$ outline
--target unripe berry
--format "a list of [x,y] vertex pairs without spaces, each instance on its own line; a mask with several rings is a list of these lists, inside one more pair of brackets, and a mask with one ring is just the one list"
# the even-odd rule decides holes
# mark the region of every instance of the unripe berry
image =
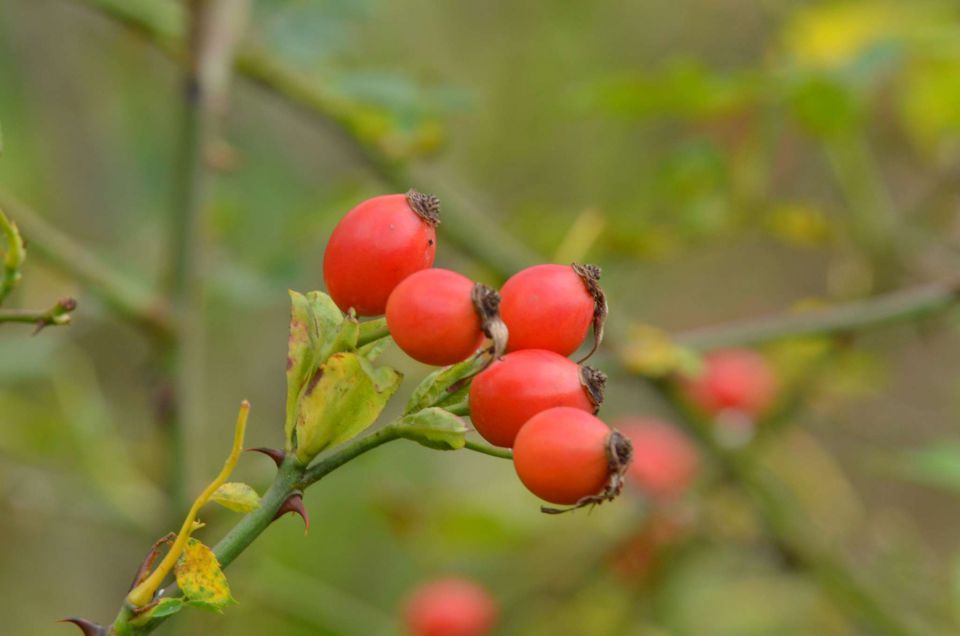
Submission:
[[413,273],[432,266],[436,249],[436,235],[435,226],[439,221],[439,204],[436,198],[411,191],[405,195],[399,194],[379,196],[366,200],[349,211],[337,225],[329,239],[324,257],[324,277],[328,292],[340,309],[346,312],[352,307],[360,316],[380,315],[384,312],[389,295],[400,282]]
[[615,425],[633,444],[633,459],[628,470],[627,481],[649,496],[658,499],[670,499],[678,496],[686,490],[695,478],[699,468],[699,454],[690,439],[675,427],[655,418],[633,417],[619,420]]
[[601,337],[607,309],[605,299],[599,285],[600,268],[588,265],[574,265],[542,264],[517,272],[501,288],[501,315],[509,331],[507,350],[545,349],[567,357],[584,342],[592,323],[595,330],[594,350]]
[[776,394],[776,378],[773,371],[762,356],[756,352],[744,349],[730,349],[713,352],[705,358],[704,367],[699,375],[683,379],[682,385],[684,393],[691,402],[711,416],[715,416],[725,411],[733,411],[755,418],[763,414],[774,401]]
[[511,447],[519,430],[534,415],[549,408],[560,406],[572,407],[588,413],[595,413],[602,401],[605,375],[590,367],[580,366],[571,360],[551,351],[532,349],[508,353],[475,377],[471,385],[469,395],[471,419],[478,432],[488,441],[496,446]]
[[411,636],[487,636],[494,627],[498,611],[495,601],[485,589],[471,580],[460,578],[446,578],[430,582],[416,589],[407,602],[404,614],[408,631]]
[[[614,498],[621,490],[623,474],[630,462],[631,446],[628,440],[618,432],[612,430],[596,417],[579,409],[567,407],[557,407],[540,412],[523,425],[515,440],[513,460],[518,477],[531,492],[544,500],[555,504],[580,506],[599,503]],[[561,512],[553,509],[544,509],[545,512]]]

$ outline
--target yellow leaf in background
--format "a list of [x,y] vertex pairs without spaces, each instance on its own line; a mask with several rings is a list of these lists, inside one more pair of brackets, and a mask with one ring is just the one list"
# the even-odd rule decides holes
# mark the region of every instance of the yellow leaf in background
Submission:
[[661,377],[675,373],[694,374],[698,371],[700,364],[699,357],[692,351],[673,342],[668,333],[650,325],[639,324],[631,326],[628,338],[622,354],[624,364],[634,372],[651,377]]
[[832,228],[826,216],[819,210],[809,205],[794,203],[780,204],[772,210],[768,219],[768,226],[771,232],[778,238],[792,245],[809,248],[820,247],[829,243],[833,236]]
[[190,538],[182,554],[175,567],[177,585],[186,597],[188,604],[217,611],[236,601],[231,596],[226,578],[212,550],[197,539]]
[[212,495],[211,499],[230,510],[237,512],[250,512],[256,509],[260,506],[260,497],[256,491],[250,486],[241,482],[229,482],[221,485]]
[[901,6],[878,2],[850,2],[839,4],[822,4],[805,8],[797,12],[785,30],[784,37],[785,48],[801,65],[824,68],[836,67],[852,60],[871,46],[879,42],[900,37],[904,34],[909,13]]

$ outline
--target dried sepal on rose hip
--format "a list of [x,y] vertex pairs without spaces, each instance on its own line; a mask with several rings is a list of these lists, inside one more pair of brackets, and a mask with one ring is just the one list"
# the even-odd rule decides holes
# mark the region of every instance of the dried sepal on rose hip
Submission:
[[349,211],[336,226],[328,242],[324,257],[324,279],[329,293],[339,308],[345,312],[352,308],[361,316],[372,316],[384,313],[389,295],[400,282],[413,273],[431,267],[436,253],[436,226],[439,222],[439,201],[434,197],[411,190],[407,193],[378,196],[364,201]]
[[544,500],[567,508],[541,507],[542,512],[554,514],[613,500],[622,491],[625,475],[632,458],[632,445],[624,435],[610,428],[595,416],[578,409],[567,407],[557,407],[540,412],[525,423],[517,435],[513,449],[513,460],[518,477],[531,492]]
[[470,414],[473,424],[482,437],[492,444],[502,447],[511,447],[522,426],[537,413],[553,407],[564,406],[578,409],[587,413],[596,414],[603,399],[606,377],[601,371],[585,365],[580,365],[561,355],[548,350],[530,349],[509,353],[493,363],[473,379],[469,393]]
[[548,264],[537,265],[518,272],[505,283],[501,290],[501,315],[510,333],[507,350],[546,349],[567,357],[579,348],[586,338],[592,324],[594,332],[594,341],[591,349],[581,362],[590,357],[602,340],[607,311],[605,296],[599,284],[601,270],[598,266],[574,264],[570,265]]
[[486,286],[472,281],[459,273],[444,269],[434,268],[416,272],[401,282],[390,295],[386,309],[387,326],[394,340],[407,355],[426,364],[441,366],[455,363],[466,359],[480,348],[486,336],[492,339],[495,355],[502,353],[507,336],[498,312],[500,300],[497,292]]

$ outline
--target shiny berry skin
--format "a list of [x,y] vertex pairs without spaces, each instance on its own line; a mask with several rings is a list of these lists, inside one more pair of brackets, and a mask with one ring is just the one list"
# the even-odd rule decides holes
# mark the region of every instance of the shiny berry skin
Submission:
[[523,425],[516,437],[513,448],[513,460],[518,477],[531,492],[542,499],[555,504],[572,505],[587,497],[598,495],[604,491],[610,479],[610,465],[608,450],[611,429],[595,416],[582,410],[569,407],[556,407],[538,413]]
[[627,481],[651,497],[662,500],[674,498],[685,492],[695,478],[699,468],[699,454],[690,439],[676,428],[656,418],[632,417],[616,421],[616,427],[633,443],[633,459],[627,472]]
[[362,202],[347,213],[336,226],[329,239],[324,257],[324,278],[328,292],[338,306],[345,312],[352,307],[360,316],[375,316],[384,312],[389,295],[400,282],[413,273],[432,266],[436,249],[435,222],[417,212],[414,208],[436,211],[436,200],[417,193],[378,196]]
[[702,371],[698,376],[684,379],[683,390],[688,399],[706,413],[714,416],[726,411],[734,411],[754,418],[763,414],[775,400],[777,384],[775,374],[762,356],[754,351],[742,349],[730,349],[713,352],[706,357]]
[[596,412],[597,408],[581,380],[581,367],[571,360],[551,351],[531,349],[509,353],[493,363],[473,379],[469,394],[471,420],[482,437],[492,444],[503,447],[511,447],[518,432],[525,422],[541,411],[558,406],[572,407],[591,414]]
[[512,276],[502,287],[500,312],[509,332],[507,350],[544,349],[566,356],[572,354],[585,340],[594,315],[595,299],[588,290],[584,281],[570,265],[542,264],[525,269]]
[[405,609],[405,621],[410,636],[487,636],[494,627],[498,612],[496,603],[485,589],[472,581],[462,578],[447,578],[433,581],[419,587],[408,600]]
[[433,268],[419,271],[404,279],[390,295],[386,308],[386,319],[391,335],[399,347],[409,356],[423,363],[433,365],[447,365],[466,359],[480,347],[484,338],[481,322],[471,296],[475,283],[461,274],[449,270]]

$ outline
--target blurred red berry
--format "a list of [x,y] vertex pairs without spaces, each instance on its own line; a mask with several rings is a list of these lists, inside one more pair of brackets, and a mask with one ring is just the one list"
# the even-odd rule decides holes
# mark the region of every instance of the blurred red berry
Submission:
[[[571,354],[585,341],[599,301],[590,290],[588,284],[572,265],[542,264],[525,269],[512,276],[502,287],[500,312],[509,332],[507,350],[545,349],[567,357]],[[593,267],[589,272],[595,271],[599,279],[599,270]]]
[[429,582],[417,588],[407,602],[405,609],[405,622],[411,636],[487,636],[494,626],[498,612],[496,603],[486,589],[471,580],[463,578],[446,578]]
[[[590,368],[586,370],[569,359],[551,351],[532,349],[507,354],[475,377],[471,385],[469,396],[471,419],[478,432],[492,444],[503,447],[511,447],[521,426],[536,414],[549,408],[560,406],[572,407],[588,413],[595,413],[603,397],[603,375]],[[593,394],[590,389],[585,383],[593,383]]]
[[690,401],[712,416],[725,411],[736,411],[754,418],[761,416],[776,398],[776,378],[773,371],[762,356],[753,350],[731,349],[713,352],[707,356],[701,374],[683,380],[683,390]]
[[620,460],[625,464],[629,463],[629,443],[612,445],[612,435],[618,435],[599,419],[583,410],[567,407],[557,407],[540,412],[523,425],[516,437],[513,458],[518,477],[531,492],[544,500],[555,504],[570,505],[581,503],[583,499],[605,495],[613,478],[618,478],[615,458],[610,453],[620,451]]
[[400,282],[413,273],[432,266],[436,249],[436,235],[435,226],[439,220],[439,204],[435,198],[411,191],[410,193],[379,196],[364,201],[348,212],[337,225],[330,237],[324,257],[324,277],[328,292],[340,309],[346,312],[352,307],[360,316],[380,315],[384,312],[389,295]]
[[411,357],[426,364],[447,365],[466,359],[480,347],[484,338],[480,317],[471,298],[475,283],[461,274],[446,269],[425,269],[409,276],[398,285],[390,296],[386,308],[386,319],[391,335],[401,349]]
[[669,499],[682,494],[690,485],[695,478],[699,467],[699,454],[687,436],[673,426],[656,418],[632,417],[619,420],[615,426],[633,443],[633,459],[628,470],[627,479],[649,496],[659,499]]

